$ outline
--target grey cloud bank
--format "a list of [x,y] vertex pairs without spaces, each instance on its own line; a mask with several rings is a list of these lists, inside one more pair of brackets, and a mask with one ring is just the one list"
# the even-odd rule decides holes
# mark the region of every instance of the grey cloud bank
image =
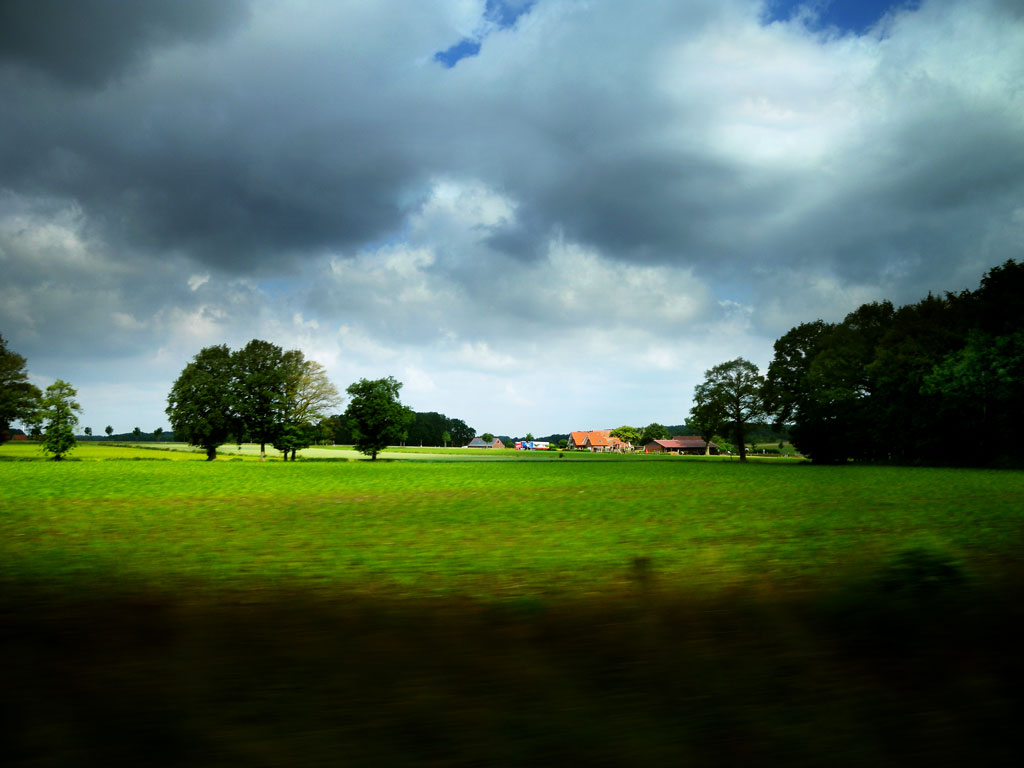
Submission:
[[[60,376],[79,386],[86,425],[150,429],[164,424],[164,398],[176,374],[201,346],[265,338],[323,362],[341,389],[360,376],[396,375],[414,409],[447,411],[481,430],[523,434],[683,419],[702,370],[739,354],[765,365],[775,337],[804,320],[837,318],[866,300],[915,301],[927,292],[971,288],[988,267],[1024,254],[1024,21],[1008,2],[922,2],[917,10],[897,8],[863,35],[769,19],[763,2],[614,2],[539,0],[507,27],[483,3],[5,3],[1,8],[0,99],[7,106],[0,127],[0,329],[42,384]],[[481,40],[480,53],[446,68],[433,56],[466,37]]]

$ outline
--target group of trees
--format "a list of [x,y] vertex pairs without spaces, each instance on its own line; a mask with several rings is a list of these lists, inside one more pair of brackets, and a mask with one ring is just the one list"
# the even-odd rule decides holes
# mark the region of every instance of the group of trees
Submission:
[[417,412],[409,425],[407,432],[406,442],[413,445],[436,446],[465,445],[475,437],[475,431],[462,420],[455,418],[450,418],[443,414],[435,412]]
[[9,438],[11,424],[18,421],[27,426],[30,432],[43,437],[43,451],[53,455],[55,460],[61,460],[76,444],[74,431],[82,408],[76,400],[77,392],[69,383],[59,379],[42,391],[28,381],[25,358],[9,349],[6,340],[0,334],[0,445]]
[[373,380],[361,379],[347,388],[349,403],[344,415],[327,416],[343,402],[321,364],[305,358],[301,350],[285,350],[264,340],[254,340],[236,352],[223,345],[204,348],[193,358],[173,384],[166,409],[175,437],[205,450],[209,461],[215,459],[217,447],[228,442],[260,442],[260,456],[265,461],[267,443],[295,461],[297,451],[317,442],[340,437],[374,459],[381,450],[404,439],[416,414],[398,401],[402,384],[392,377]]
[[1024,264],[1009,261],[987,272],[976,291],[928,297],[917,303],[897,308],[887,301],[862,305],[839,323],[810,322],[795,327],[775,343],[775,355],[766,375],[765,404],[776,420],[791,423],[791,441],[815,461],[834,462],[850,459],[935,464],[1019,464],[1024,458],[1024,325],[1020,316],[1024,289]]
[[1024,294],[1024,265],[1011,260],[987,272],[977,290],[932,297],[898,308],[888,301],[864,304],[838,323],[808,322],[795,327],[777,341],[767,375],[762,377],[756,366],[742,358],[711,368],[696,389],[688,424],[706,440],[719,432],[731,434],[745,459],[745,430],[770,419],[777,428],[786,427],[793,446],[819,464],[851,460],[938,464],[1021,464],[1024,459],[1024,328],[1021,317],[1021,298]]
[[301,351],[284,349],[269,342],[254,339],[242,349],[232,352],[225,344],[203,348],[185,368],[172,386],[166,411],[175,437],[204,449],[209,460],[215,459],[217,447],[229,441],[259,442],[261,459],[265,459],[267,443],[294,460],[296,451],[312,444],[316,438],[316,423],[341,402],[338,392],[319,363],[306,359]]

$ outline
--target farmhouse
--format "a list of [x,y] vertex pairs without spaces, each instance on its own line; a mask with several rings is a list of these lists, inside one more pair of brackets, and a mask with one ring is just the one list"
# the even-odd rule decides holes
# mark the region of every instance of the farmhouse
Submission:
[[567,442],[567,448],[572,449],[587,450],[591,452],[627,452],[632,450],[633,446],[629,443],[610,435],[611,430],[593,430],[589,431],[572,432]]
[[667,453],[679,455],[703,455],[707,453],[717,455],[720,451],[718,446],[712,442],[709,446],[702,438],[695,436],[675,436],[669,440],[655,440],[646,444],[644,449],[645,453]]
[[485,449],[502,448],[505,446],[500,439],[494,438],[492,442],[489,443],[480,437],[474,437],[473,440],[465,447],[472,448],[481,448]]

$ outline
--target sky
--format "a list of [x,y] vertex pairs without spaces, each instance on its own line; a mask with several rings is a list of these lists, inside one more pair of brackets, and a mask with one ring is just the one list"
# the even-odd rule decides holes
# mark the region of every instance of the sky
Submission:
[[117,0],[0,2],[0,331],[41,388],[61,377],[78,389],[84,427],[167,428],[166,396],[176,376],[202,347],[264,339],[323,363],[339,391],[361,378],[397,377],[405,405],[462,419],[477,430],[516,436],[685,421],[695,387],[710,367],[741,356],[766,368],[775,339],[803,321],[835,321],[867,301],[915,302],[928,294],[976,287],[986,269],[1024,254],[1024,4],[1021,0],[878,2],[746,0],[354,0],[125,2]]

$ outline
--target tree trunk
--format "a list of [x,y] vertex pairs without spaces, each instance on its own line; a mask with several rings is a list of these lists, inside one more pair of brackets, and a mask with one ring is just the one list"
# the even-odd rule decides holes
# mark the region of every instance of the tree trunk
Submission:
[[260,446],[260,460],[262,461],[266,461],[265,448],[265,443],[261,441]]
[[737,422],[736,429],[736,433],[737,443],[739,447],[740,455],[740,461],[744,463],[747,459],[747,454],[745,442],[745,437],[741,423]]
[[207,461],[214,461],[216,457],[216,446],[206,447]]
[[293,463],[296,459],[296,450],[294,447],[291,451],[291,460]]

